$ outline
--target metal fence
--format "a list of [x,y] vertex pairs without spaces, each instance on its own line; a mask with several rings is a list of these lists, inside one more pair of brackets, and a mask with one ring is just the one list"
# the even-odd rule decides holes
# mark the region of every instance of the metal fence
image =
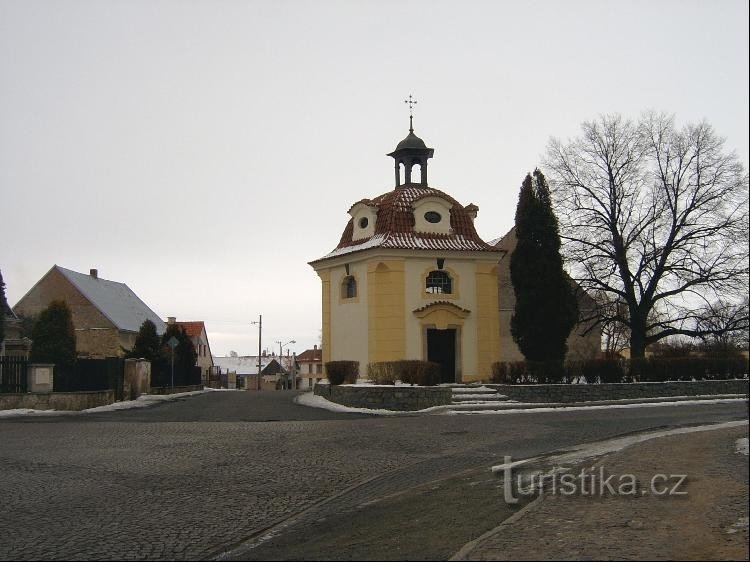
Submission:
[[201,367],[197,366],[187,369],[174,368],[174,379],[172,379],[172,374],[171,365],[163,366],[152,364],[151,379],[151,387],[157,388],[174,386],[176,387],[202,385],[202,371]]
[[22,357],[11,357],[0,357],[0,393],[23,393],[27,392],[27,372],[28,360]]
[[55,392],[72,392],[91,391],[114,390],[116,400],[123,400],[124,370],[124,359],[115,357],[100,359],[77,359],[73,365],[69,366],[56,365],[54,371],[54,378],[53,387]]

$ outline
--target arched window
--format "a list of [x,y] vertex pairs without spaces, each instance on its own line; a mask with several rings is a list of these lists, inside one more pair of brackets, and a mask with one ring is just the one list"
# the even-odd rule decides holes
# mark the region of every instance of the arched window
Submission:
[[352,276],[348,276],[343,279],[342,285],[342,298],[346,299],[355,298],[357,297],[357,286],[356,279]]
[[452,294],[452,281],[450,276],[445,271],[437,270],[432,270],[427,277],[425,287],[425,292],[435,294]]

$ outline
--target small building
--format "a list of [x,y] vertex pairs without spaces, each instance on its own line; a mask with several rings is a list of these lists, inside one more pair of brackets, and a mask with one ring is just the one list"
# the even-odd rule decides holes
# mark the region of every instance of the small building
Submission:
[[196,366],[201,367],[201,373],[204,383],[209,380],[211,370],[214,365],[206,330],[205,325],[203,321],[176,321],[176,317],[168,317],[167,324],[175,324],[183,328],[186,334],[192,342],[196,352]]
[[29,357],[32,343],[30,339],[22,336],[22,330],[21,321],[11,308],[5,303],[3,303],[4,310],[0,310],[2,316],[5,324],[5,333],[4,338],[0,343],[0,357],[18,357],[26,359]]
[[158,334],[164,334],[166,324],[124,283],[99,278],[97,269],[91,269],[88,275],[54,265],[19,301],[12,310],[20,317],[35,317],[54,300],[64,300],[71,310],[76,339],[76,352],[79,357],[114,357],[123,356],[126,350],[132,349],[138,331],[145,320],[151,320],[155,325]]
[[322,281],[322,361],[353,360],[359,363],[360,376],[365,376],[368,363],[409,359],[433,361],[440,364],[442,382],[449,383],[490,379],[492,363],[499,360],[497,264],[503,252],[481,240],[473,225],[479,208],[474,204],[463,205],[446,193],[428,185],[427,165],[434,152],[417,136],[410,124],[409,132],[390,155],[395,163],[395,188],[376,197],[361,199],[349,207],[350,218],[335,249],[310,263]]
[[[514,313],[516,298],[510,274],[510,257],[517,244],[516,228],[514,227],[501,238],[489,242],[503,253],[499,265],[498,275],[500,334],[500,356],[505,362],[523,361],[524,357],[514,340],[511,331],[511,319]],[[595,314],[596,302],[571,278],[570,283],[574,288],[578,303],[580,318],[585,319],[578,322],[571,332],[566,342],[568,347],[566,359],[579,360],[596,358],[601,356],[602,331],[599,325],[593,320],[584,320],[592,318]]]
[[297,361],[299,368],[297,375],[297,388],[304,388],[311,389],[324,378],[322,357],[323,357],[322,349],[318,348],[315,344],[313,349],[309,349],[297,356]]

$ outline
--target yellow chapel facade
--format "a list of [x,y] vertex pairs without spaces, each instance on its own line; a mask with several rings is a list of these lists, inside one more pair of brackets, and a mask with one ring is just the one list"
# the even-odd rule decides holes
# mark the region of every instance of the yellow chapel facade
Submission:
[[[464,206],[443,191],[430,187],[427,181],[427,162],[435,150],[427,147],[410,126],[409,134],[390,155],[395,160],[395,189],[371,199],[361,199],[349,208],[350,219],[335,250],[310,263],[322,280],[322,333],[323,363],[334,360],[353,360],[359,363],[360,377],[366,377],[368,363],[408,359],[429,360],[440,364],[442,383],[467,382],[491,378],[491,364],[499,360],[498,264],[503,252],[485,242],[477,235],[473,222],[479,209],[473,204]],[[421,176],[412,178],[417,165]]]

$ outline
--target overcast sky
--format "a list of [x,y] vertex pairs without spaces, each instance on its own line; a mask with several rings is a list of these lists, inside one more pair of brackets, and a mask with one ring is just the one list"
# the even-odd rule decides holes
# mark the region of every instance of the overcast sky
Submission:
[[296,340],[297,353],[318,342],[320,331],[320,281],[307,262],[325,254],[337,245],[352,203],[393,189],[393,164],[388,154],[408,132],[407,95],[415,95],[415,132],[436,150],[429,169],[430,185],[480,207],[476,229],[488,241],[512,227],[518,190],[525,173],[538,165],[550,137],[570,138],[578,134],[581,122],[612,111],[635,119],[646,108],[674,113],[679,124],[706,119],[748,165],[748,1],[599,1],[228,1],[0,0],[0,264],[11,306],[54,264],[83,272],[98,267],[100,277],[127,283],[158,315],[206,322],[214,354],[257,352],[257,329],[248,323],[263,314],[263,346],[278,350],[277,340]]

